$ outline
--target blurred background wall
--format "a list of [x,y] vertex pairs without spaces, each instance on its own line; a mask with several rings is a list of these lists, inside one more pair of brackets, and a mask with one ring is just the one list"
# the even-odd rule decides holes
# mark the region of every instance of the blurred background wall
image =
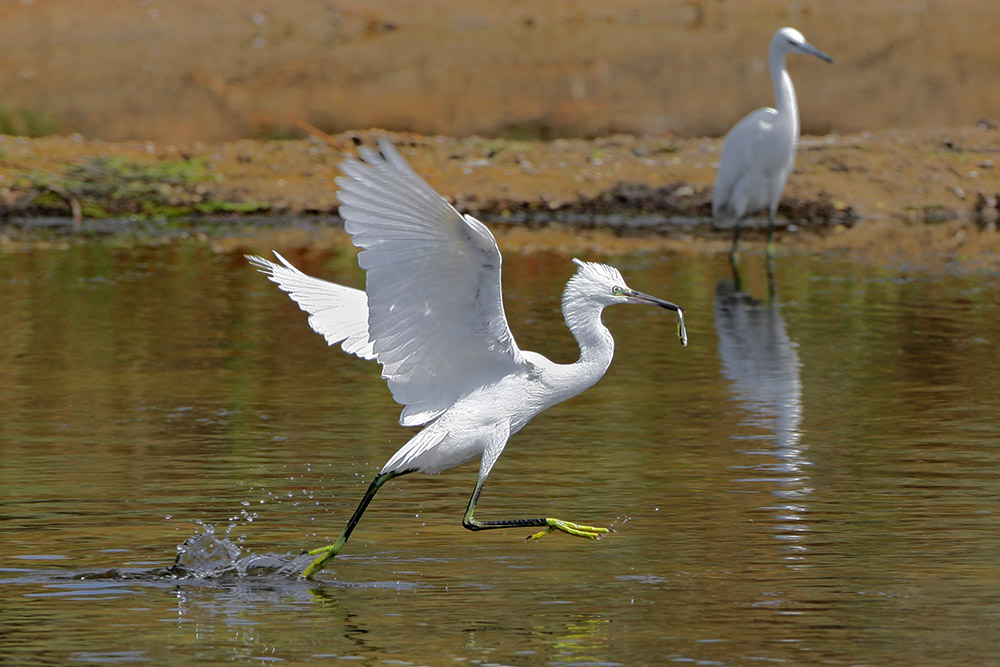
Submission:
[[806,133],[848,132],[869,129],[968,125],[1000,117],[1000,7],[994,2],[971,0],[572,0],[240,0],[3,0],[0,9],[0,112],[7,130],[19,133],[78,132],[89,138],[219,141],[245,137],[275,138],[293,134],[290,118],[298,117],[328,131],[373,127],[462,136],[472,134],[526,138],[599,135],[614,132],[718,136],[752,108],[774,104],[765,53],[772,33],[784,24],[799,28],[811,43],[837,59],[834,65],[795,55],[789,61]]

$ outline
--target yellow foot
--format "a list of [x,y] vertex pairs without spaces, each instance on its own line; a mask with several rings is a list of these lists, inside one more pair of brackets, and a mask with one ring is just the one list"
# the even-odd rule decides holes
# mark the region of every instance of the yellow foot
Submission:
[[549,528],[532,535],[527,538],[528,540],[539,539],[550,533],[558,530],[573,535],[593,539],[597,539],[601,534],[610,532],[608,529],[577,524],[570,522],[552,518],[545,518]]
[[318,557],[302,572],[302,578],[309,579],[315,574],[324,568],[339,552],[339,548],[334,544],[314,549],[307,552],[308,555]]

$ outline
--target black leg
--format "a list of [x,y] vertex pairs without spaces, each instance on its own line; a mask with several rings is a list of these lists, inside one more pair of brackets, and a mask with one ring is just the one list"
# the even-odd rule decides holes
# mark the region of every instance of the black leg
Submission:
[[773,260],[775,253],[774,235],[775,223],[775,210],[770,210],[768,217],[768,224],[766,248],[766,257]]
[[470,500],[462,522],[464,528],[475,531],[506,528],[535,527],[546,527],[546,530],[531,535],[528,539],[537,539],[555,530],[559,530],[579,537],[597,538],[599,534],[608,532],[608,529],[581,525],[552,518],[533,518],[498,520],[479,521],[474,518],[473,514],[486,480],[486,476],[481,476],[478,480]]
[[302,576],[307,579],[324,568],[328,562],[338,555],[381,486],[390,480],[412,471],[379,473],[374,478],[354,512],[348,521],[341,535],[334,544],[311,550],[307,553],[318,557],[307,567]]

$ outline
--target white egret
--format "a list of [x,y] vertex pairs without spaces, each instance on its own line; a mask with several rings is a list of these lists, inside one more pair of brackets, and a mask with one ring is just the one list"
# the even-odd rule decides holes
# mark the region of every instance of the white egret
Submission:
[[310,314],[309,325],[331,345],[339,343],[346,352],[379,362],[394,399],[404,406],[399,423],[405,426],[425,426],[390,458],[374,478],[337,541],[308,553],[317,556],[302,575],[309,579],[340,552],[378,489],[392,478],[412,472],[437,473],[480,457],[479,476],[462,521],[464,528],[478,530],[514,527],[544,527],[532,539],[556,530],[591,539],[608,530],[551,518],[480,521],[473,514],[488,474],[511,436],[542,411],[589,388],[601,378],[611,363],[614,346],[612,336],[600,319],[604,307],[615,304],[649,304],[678,312],[681,342],[687,344],[681,307],[629,288],[615,267],[573,259],[577,267],[562,296],[563,315],[581,350],[578,362],[558,365],[537,353],[518,349],[504,314],[501,290],[501,256],[493,235],[480,221],[460,213],[421,179],[387,140],[381,140],[379,152],[361,147],[362,162],[351,159],[340,165],[345,175],[337,179],[340,213],[353,243],[362,249],[357,260],[366,273],[366,291],[327,282],[302,273],[276,252],[280,264],[252,255],[247,258]]
[[800,53],[814,56],[831,63],[831,58],[808,43],[800,32],[790,27],[784,27],[777,31],[771,41],[768,53],[768,62],[776,99],[776,108],[761,108],[750,113],[733,127],[724,141],[713,192],[712,211],[715,222],[721,227],[734,226],[732,256],[737,257],[741,221],[743,217],[766,209],[768,213],[767,256],[774,257],[773,235],[775,215],[784,186],[793,166],[799,134],[799,117],[794,88],[785,64],[786,53]]

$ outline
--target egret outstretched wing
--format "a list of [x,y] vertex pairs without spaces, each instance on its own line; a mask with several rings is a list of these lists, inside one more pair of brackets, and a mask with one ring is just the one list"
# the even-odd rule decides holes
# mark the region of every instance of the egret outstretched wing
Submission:
[[367,295],[364,291],[326,281],[307,275],[300,271],[279,254],[274,252],[281,265],[258,256],[247,256],[251,263],[256,266],[284,291],[306,312],[310,314],[309,323],[312,329],[323,336],[329,345],[340,343],[344,351],[366,359],[375,359],[373,345],[369,339]]
[[359,152],[364,162],[349,160],[342,164],[343,177],[338,178],[340,213],[354,244],[362,249],[358,263],[367,272],[368,330],[373,349],[395,400],[405,406],[400,421],[404,425],[419,425],[433,419],[465,394],[511,374],[524,371],[527,365],[511,334],[504,311],[501,290],[501,257],[494,238],[484,225],[468,215],[463,216],[410,169],[391,143],[383,139],[379,145],[381,153],[363,147]]

